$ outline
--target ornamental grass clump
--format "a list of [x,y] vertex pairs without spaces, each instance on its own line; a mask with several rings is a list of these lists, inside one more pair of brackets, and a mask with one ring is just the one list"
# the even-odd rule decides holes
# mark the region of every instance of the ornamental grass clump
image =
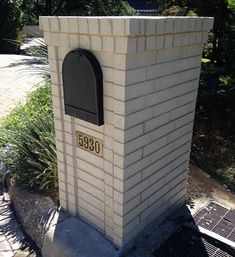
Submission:
[[57,188],[57,166],[55,140],[54,122],[53,115],[50,83],[47,82],[30,94],[26,104],[17,106],[3,121],[0,128],[0,144],[2,156],[0,158],[12,172],[14,180],[18,185],[36,190],[45,190]]

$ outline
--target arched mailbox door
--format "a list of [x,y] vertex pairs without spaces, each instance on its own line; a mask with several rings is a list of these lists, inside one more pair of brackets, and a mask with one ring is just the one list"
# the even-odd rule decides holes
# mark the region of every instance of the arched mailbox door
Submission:
[[66,56],[64,60],[62,69],[63,85],[64,95],[65,109],[65,113],[78,118],[97,125],[101,125],[104,124],[103,117],[103,77],[101,68],[99,62],[93,54],[87,50],[81,49],[77,49],[69,52]]

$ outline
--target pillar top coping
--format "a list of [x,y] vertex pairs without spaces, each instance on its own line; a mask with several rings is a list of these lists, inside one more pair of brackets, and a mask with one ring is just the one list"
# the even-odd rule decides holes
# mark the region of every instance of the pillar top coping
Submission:
[[40,16],[40,29],[45,32],[68,33],[107,36],[146,36],[166,34],[184,33],[188,32],[207,31],[212,30],[214,18],[213,17],[179,16]]

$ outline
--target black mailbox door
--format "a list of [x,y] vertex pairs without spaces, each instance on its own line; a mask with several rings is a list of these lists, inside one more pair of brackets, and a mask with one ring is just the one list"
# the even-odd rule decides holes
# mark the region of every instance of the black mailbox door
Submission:
[[98,125],[103,125],[103,80],[102,71],[98,61],[92,53],[86,50],[81,49],[77,49],[69,52],[66,56],[64,60],[62,69],[63,83],[64,94],[65,108],[65,113],[69,115],[73,116],[92,123]]

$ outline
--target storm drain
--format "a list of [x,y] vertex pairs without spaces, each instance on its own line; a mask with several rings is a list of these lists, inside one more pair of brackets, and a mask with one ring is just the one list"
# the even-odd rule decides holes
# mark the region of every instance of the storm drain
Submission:
[[[171,237],[160,246],[161,247],[152,254],[157,257],[234,257],[235,255],[227,250],[227,249],[217,241],[212,238],[208,237],[204,237],[199,233],[189,228],[185,227],[182,227],[174,233]],[[200,210],[193,218],[192,222],[198,226],[214,232],[219,235],[230,240],[235,242],[235,210],[230,210],[223,207],[211,201],[207,206]]]

